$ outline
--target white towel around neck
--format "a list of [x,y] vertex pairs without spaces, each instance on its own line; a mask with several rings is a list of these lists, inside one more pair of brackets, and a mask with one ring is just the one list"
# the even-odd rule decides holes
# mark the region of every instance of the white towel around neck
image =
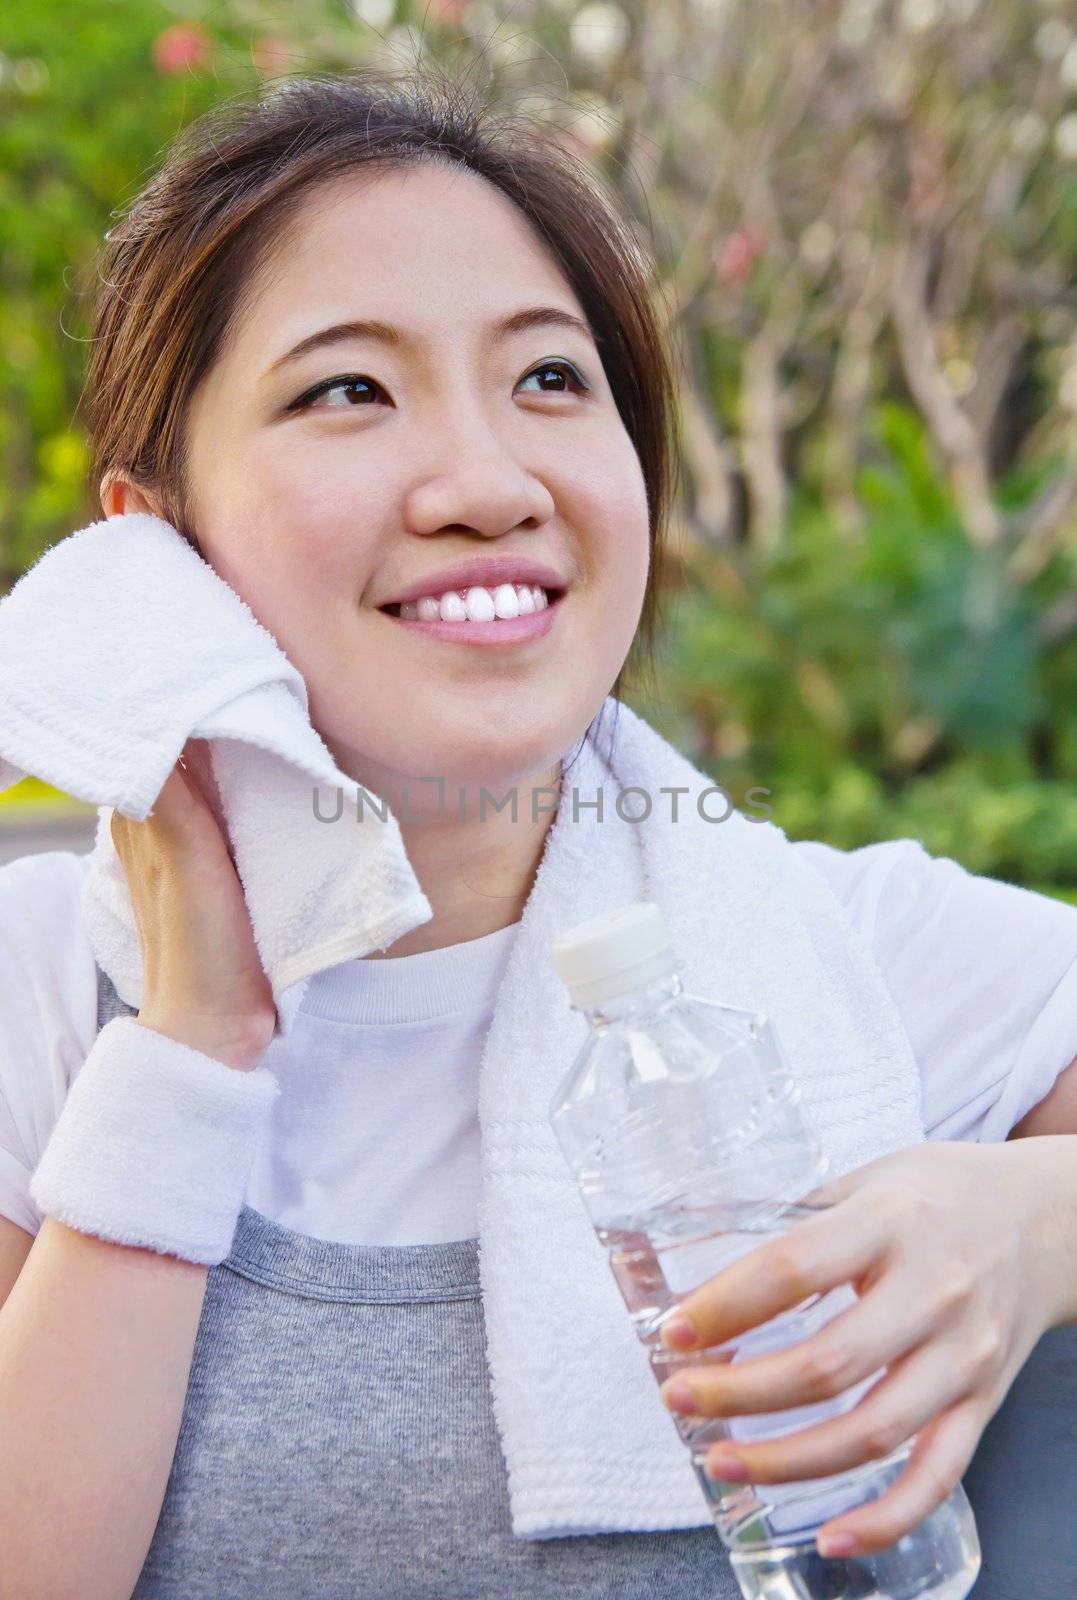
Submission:
[[127,879],[110,834],[112,811],[145,820],[188,739],[206,740],[191,754],[243,885],[257,948],[278,1008],[277,1033],[289,1033],[311,975],[342,961],[384,948],[434,915],[403,849],[399,825],[387,804],[369,795],[339,769],[310,719],[304,679],[240,597],[171,525],[149,514],[131,513],[101,520],[55,544],[26,572],[0,604],[0,791],[31,774],[99,808],[96,842],[82,894],[82,917],[95,957],[126,1004],[141,1006],[143,981],[141,951]]
[[[623,703],[616,728],[605,715],[562,782],[561,802],[499,991],[481,1063],[479,1106],[482,1140],[479,1212],[480,1264],[494,1411],[506,1457],[513,1531],[521,1538],[704,1526],[711,1520],[686,1447],[678,1436],[549,1121],[549,1105],[589,1033],[588,1021],[571,1007],[550,955],[557,936],[597,913],[644,898],[657,902],[671,931],[688,990],[704,998],[765,1013],[771,1018],[835,1176],[923,1138],[918,1074],[908,1038],[880,973],[822,876],[798,859],[779,827],[735,813],[719,824],[725,805],[709,779]],[[670,790],[679,787],[678,821],[673,822]],[[602,821],[589,805],[603,789]],[[695,798],[710,787],[701,812]]]

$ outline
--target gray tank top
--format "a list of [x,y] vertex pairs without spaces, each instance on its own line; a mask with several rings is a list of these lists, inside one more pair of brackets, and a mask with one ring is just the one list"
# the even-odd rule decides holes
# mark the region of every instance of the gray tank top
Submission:
[[[132,1600],[741,1600],[719,1535],[711,1528],[521,1541],[511,1531],[507,1480],[488,1384],[477,1239],[407,1246],[346,1244],[298,1234],[244,1205],[228,1259],[210,1269],[177,1445],[158,1524]],[[98,968],[98,1025],[133,1012]]]

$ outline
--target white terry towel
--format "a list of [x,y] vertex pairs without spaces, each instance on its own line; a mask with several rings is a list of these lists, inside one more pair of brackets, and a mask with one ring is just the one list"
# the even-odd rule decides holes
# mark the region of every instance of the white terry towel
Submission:
[[326,967],[382,949],[434,915],[405,853],[397,821],[387,805],[341,772],[311,722],[305,680],[243,600],[168,522],[134,512],[94,523],[51,547],[0,602],[0,792],[30,774],[100,808],[95,846],[83,890],[82,917],[95,957],[127,1004],[141,1006],[143,978],[141,952],[126,876],[111,839],[111,811],[144,820],[188,739],[205,740],[209,759],[198,767],[244,890],[257,948],[277,1004],[277,1034],[288,1034],[310,977]]
[[[561,801],[501,984],[481,1063],[479,1113],[482,1132],[479,1249],[493,1404],[507,1465],[513,1532],[520,1538],[706,1526],[711,1517],[681,1441],[549,1122],[550,1103],[590,1032],[585,1017],[571,1008],[550,956],[555,938],[592,915],[641,899],[655,900],[666,918],[689,989],[704,998],[769,1014],[835,1176],[923,1138],[919,1078],[907,1035],[876,964],[821,875],[797,857],[779,827],[734,812],[725,822],[704,821],[695,801],[705,788],[704,814],[719,819],[727,808],[712,782],[622,703],[616,735],[608,717],[563,779]],[[601,821],[593,804],[602,790]]]

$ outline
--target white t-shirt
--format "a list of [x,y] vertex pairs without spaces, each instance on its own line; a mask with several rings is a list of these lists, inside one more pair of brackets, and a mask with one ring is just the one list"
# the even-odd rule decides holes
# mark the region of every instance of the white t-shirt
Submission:
[[[344,962],[312,978],[290,1036],[274,1040],[263,1060],[282,1085],[247,1193],[249,1205],[296,1232],[345,1243],[415,1244],[475,1237],[480,1141],[477,1113],[479,1063],[496,996],[519,924],[485,937],[414,956]],[[1077,1052],[1077,908],[977,875],[906,838],[845,852],[816,841],[793,847],[822,874],[872,951],[904,1022],[921,1075],[925,1131],[933,1139],[999,1141],[1044,1096]],[[73,1080],[97,1036],[95,961],[81,926],[78,898],[90,855],[49,851],[0,867],[0,1213],[34,1234],[44,1220],[28,1194],[29,1183]]]

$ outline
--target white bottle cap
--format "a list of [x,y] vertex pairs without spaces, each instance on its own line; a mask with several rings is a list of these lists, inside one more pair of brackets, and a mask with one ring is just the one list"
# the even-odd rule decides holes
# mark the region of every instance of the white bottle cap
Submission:
[[574,927],[554,942],[552,956],[555,968],[568,989],[573,1007],[580,1009],[654,986],[674,973],[679,966],[662,913],[654,902],[643,901],[602,914]]

